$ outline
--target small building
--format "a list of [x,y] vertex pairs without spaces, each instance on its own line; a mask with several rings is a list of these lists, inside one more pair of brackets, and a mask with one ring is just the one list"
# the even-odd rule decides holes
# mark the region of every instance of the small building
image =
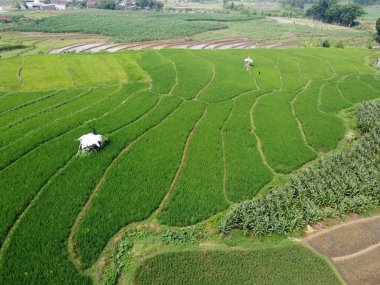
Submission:
[[84,152],[96,151],[103,147],[105,142],[104,138],[94,130],[93,132],[86,134],[81,136],[78,140],[80,143],[79,147],[79,151],[86,151]]
[[40,9],[43,11],[47,11],[56,10],[56,8],[54,4],[45,4],[41,5]]
[[377,59],[376,67],[379,68],[380,68],[380,58]]
[[28,10],[29,9],[41,9],[41,8],[43,4],[42,4],[38,2],[26,1],[25,4]]

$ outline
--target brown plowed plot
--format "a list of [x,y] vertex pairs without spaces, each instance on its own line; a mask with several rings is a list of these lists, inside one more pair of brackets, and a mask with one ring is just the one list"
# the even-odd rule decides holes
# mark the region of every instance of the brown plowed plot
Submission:
[[338,270],[344,278],[348,284],[353,285],[380,285],[380,248],[375,249],[362,255],[360,255],[350,259],[338,262],[334,262]]
[[90,43],[73,45],[53,50],[49,53],[79,52],[85,51],[90,52],[97,52],[102,51],[115,52],[123,50],[127,50],[156,49],[174,48],[185,49],[239,49],[265,48],[286,47],[296,47],[293,45],[283,45],[264,42],[259,43],[240,39],[232,39],[228,40],[200,41],[172,40],[168,41],[159,41],[141,42],[107,45],[103,43]]
[[375,244],[380,243],[380,216],[366,220],[359,220],[354,222],[341,225],[334,228],[328,229],[310,236],[306,240],[308,244],[309,244],[323,254],[331,258],[344,256],[353,254]]
[[356,220],[329,228],[313,234],[305,238],[305,242],[324,255],[330,258],[348,284],[371,284],[376,285],[380,284],[380,216],[376,216],[369,218]]

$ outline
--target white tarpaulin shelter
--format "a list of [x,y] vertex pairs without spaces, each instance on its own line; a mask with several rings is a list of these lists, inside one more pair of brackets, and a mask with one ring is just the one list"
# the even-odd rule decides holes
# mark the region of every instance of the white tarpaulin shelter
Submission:
[[244,59],[244,66],[247,67],[253,66],[253,58],[252,60],[249,56],[248,58]]
[[378,58],[377,61],[376,67],[379,68],[380,68],[380,58]]
[[79,150],[90,151],[95,151],[101,148],[104,144],[104,139],[101,135],[97,134],[94,130],[94,132],[83,135],[77,140],[81,142],[80,143]]

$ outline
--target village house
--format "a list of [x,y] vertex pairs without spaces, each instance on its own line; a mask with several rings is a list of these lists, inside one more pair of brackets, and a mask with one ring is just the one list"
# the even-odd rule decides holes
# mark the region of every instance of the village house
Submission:
[[64,10],[66,9],[67,1],[65,0],[52,0],[51,3],[52,4],[54,4],[56,9],[59,10]]
[[44,5],[37,0],[36,1],[30,0],[25,0],[24,3],[28,10],[29,9],[41,9],[41,6]]
[[43,11],[58,10],[62,10],[66,9],[67,0],[25,0],[24,3],[28,10],[29,9],[39,9]]

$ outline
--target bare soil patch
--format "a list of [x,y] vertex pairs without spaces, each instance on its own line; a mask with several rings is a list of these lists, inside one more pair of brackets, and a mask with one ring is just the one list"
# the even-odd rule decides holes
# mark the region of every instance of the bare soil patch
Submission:
[[265,48],[285,48],[296,47],[299,45],[291,44],[282,44],[267,42],[258,42],[241,39],[231,39],[229,40],[217,40],[199,41],[177,40],[158,41],[140,42],[120,44],[105,44],[101,42],[97,43],[88,43],[68,45],[68,46],[62,48],[51,50],[50,53],[82,52],[84,51],[89,52],[101,52],[99,51],[115,52],[125,50],[159,49],[172,48],[189,49],[193,49],[197,50],[202,49],[242,49]]
[[380,242],[380,216],[378,216],[373,219],[365,220],[358,220],[361,222],[343,224],[341,226],[312,235],[306,239],[307,243],[309,244],[323,254],[329,256],[330,258],[339,257],[355,253]]
[[[380,284],[380,215],[362,219],[353,218],[349,221],[345,223],[336,225],[328,228],[320,229],[304,238],[304,241],[316,250],[331,259],[332,262],[348,284],[357,285],[376,285]],[[321,228],[321,225],[319,225],[313,228]]]
[[380,284],[380,247],[375,250],[371,251],[367,253],[342,262],[334,262],[338,270],[344,278],[347,283],[351,285],[376,285]]

